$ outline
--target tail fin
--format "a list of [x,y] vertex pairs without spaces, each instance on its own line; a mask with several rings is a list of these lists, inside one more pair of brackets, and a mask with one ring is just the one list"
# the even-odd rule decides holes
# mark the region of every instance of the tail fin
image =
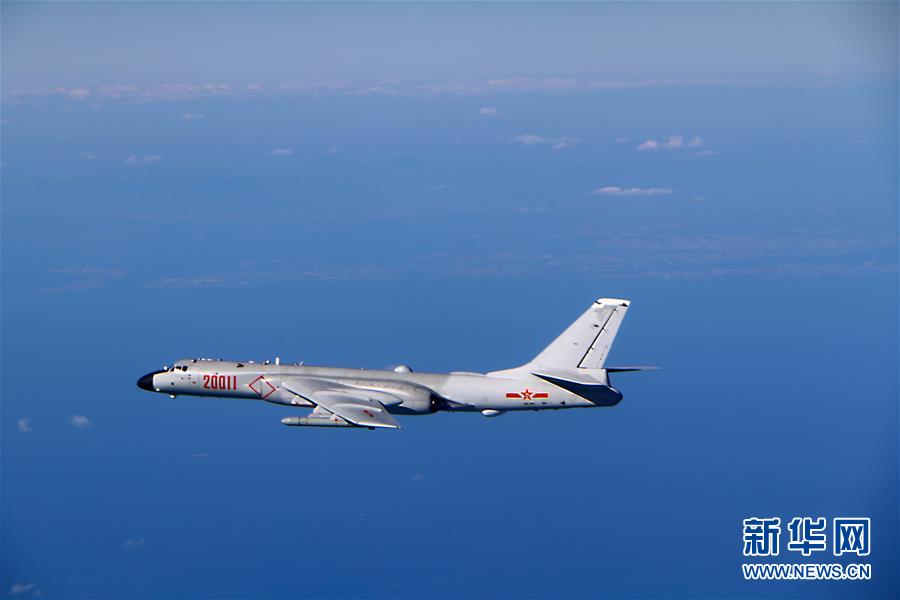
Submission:
[[602,368],[630,303],[628,300],[605,298],[600,298],[536,357],[528,364],[533,367],[570,370],[578,368],[593,369]]

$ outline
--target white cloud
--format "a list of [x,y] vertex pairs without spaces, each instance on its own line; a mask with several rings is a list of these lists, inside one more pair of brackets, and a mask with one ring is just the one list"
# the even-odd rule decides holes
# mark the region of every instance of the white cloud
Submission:
[[356,89],[346,92],[349,95],[355,95],[366,96],[370,95],[391,96],[396,96],[400,94],[399,90],[396,87],[384,85],[375,85]]
[[76,100],[83,100],[91,96],[92,93],[91,90],[84,88],[59,88],[58,93],[63,93],[71,99]]
[[684,140],[683,136],[677,135],[671,135],[662,143],[663,147],[669,150],[673,150],[680,149],[684,144]]
[[500,115],[502,112],[495,108],[485,107],[478,110],[478,114],[481,116],[490,117],[495,117]]
[[263,89],[263,85],[258,83],[252,83],[254,84],[249,84],[243,87],[247,90],[250,91],[260,91]]
[[22,418],[17,421],[17,425],[18,431],[25,433],[32,432],[32,428],[30,426],[30,418]]
[[619,137],[615,139],[615,142],[620,144],[623,143],[630,141],[630,138],[626,137]]
[[548,139],[541,136],[536,135],[532,134],[525,134],[513,137],[510,141],[528,146],[544,144],[549,143]]
[[550,147],[551,150],[558,150],[566,148],[571,146],[578,142],[578,140],[564,137],[556,140]]
[[685,137],[681,135],[671,135],[661,141],[649,139],[637,146],[637,151],[656,150],[664,149],[669,150],[679,150],[685,147],[693,149],[705,148],[705,144],[704,140],[698,136],[693,136],[685,144]]
[[338,80],[325,80],[323,81],[310,82],[306,81],[293,81],[282,84],[279,88],[283,91],[292,91],[316,93],[345,90],[349,85],[347,82]]
[[185,112],[179,119],[187,121],[198,120],[204,118],[204,114]]
[[131,166],[140,166],[155,163],[161,161],[163,157],[160,155],[152,155],[141,157],[133,155],[125,159],[125,163]]
[[51,88],[26,88],[14,89],[9,93],[10,97],[20,99],[24,97],[35,96],[52,96],[56,95],[65,96],[73,100],[83,100],[91,96],[92,90],[85,88],[75,88],[59,87]]
[[644,196],[665,195],[672,194],[674,190],[670,188],[638,188],[640,187],[625,188],[614,186],[601,187],[590,192],[594,195],[617,196],[617,197],[632,196]]
[[95,160],[99,158],[99,156],[94,154],[91,152],[84,151],[80,155],[81,158],[87,160]]
[[726,85],[728,81],[713,79],[685,79],[681,80],[669,79],[621,80],[579,80],[571,78],[552,77],[548,78],[512,77],[482,81],[468,82],[457,81],[407,87],[394,90],[394,93],[416,94],[484,95],[498,93],[535,92],[545,91],[562,92],[578,92],[594,90],[663,87],[691,85]]
[[510,92],[520,92],[550,90],[577,90],[583,85],[574,79],[558,78],[546,78],[542,79],[525,77],[516,77],[479,81],[456,81],[427,84],[400,86],[392,85],[388,86],[380,85],[363,88],[352,93],[403,95],[444,95],[471,96]]
[[576,144],[579,140],[572,138],[565,137],[553,138],[549,138],[532,134],[523,134],[510,139],[511,142],[529,146],[546,145],[552,150],[559,150]]
[[135,97],[139,92],[138,87],[133,85],[116,84],[112,85],[105,85],[97,87],[97,95],[102,98],[118,100]]
[[11,587],[9,593],[10,596],[24,596],[26,595],[34,597],[39,597],[43,595],[43,591],[35,586],[37,585],[33,583],[14,583]]
[[71,425],[77,428],[82,429],[92,426],[92,422],[86,416],[78,415],[73,415],[69,421]]
[[274,156],[288,156],[293,155],[293,151],[289,149],[279,148],[269,150],[268,154]]
[[335,154],[339,152],[339,148],[335,147],[332,147],[327,150],[328,155],[329,154]]
[[144,538],[138,538],[136,539],[128,539],[123,542],[122,548],[126,550],[134,550],[143,547],[145,542]]
[[134,85],[124,84],[101,85],[94,88],[69,88],[65,87],[29,88],[14,89],[9,92],[10,97],[19,98],[34,96],[45,96],[62,95],[74,100],[84,100],[90,98],[114,100],[140,100],[147,101],[193,99],[213,96],[234,95],[234,88],[229,84],[216,84],[212,83],[200,84],[171,83],[147,87],[139,87]]
[[141,98],[145,100],[171,100],[192,99],[215,96],[232,95],[234,90],[230,84],[204,84],[200,85],[184,84],[164,84],[155,87],[146,89],[141,91]]
[[661,147],[660,143],[654,140],[648,140],[637,146],[637,151],[653,150],[657,150]]
[[394,85],[387,86],[382,84],[364,88],[348,93],[370,93],[416,95],[438,95],[443,94],[465,96],[486,95],[500,93],[514,93],[547,91],[560,92],[574,92],[603,89],[616,89],[681,85],[704,83],[722,83],[721,81],[703,80],[578,80],[573,78],[555,77],[542,78],[522,77],[509,77],[478,81],[454,81],[429,84],[400,86]]
[[701,156],[699,157],[717,155],[718,151],[711,149],[703,149],[705,150],[701,150],[694,153],[695,156]]

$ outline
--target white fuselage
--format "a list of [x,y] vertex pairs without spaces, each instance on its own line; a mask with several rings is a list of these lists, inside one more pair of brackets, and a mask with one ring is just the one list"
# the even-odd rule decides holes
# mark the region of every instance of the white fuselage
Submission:
[[448,374],[414,373],[407,367],[385,370],[332,368],[282,364],[276,359],[275,364],[204,359],[182,359],[172,367],[146,374],[136,383],[141,389],[173,395],[208,396],[260,400],[284,405],[314,408],[310,415],[284,417],[281,423],[292,426],[400,428],[393,414],[427,414],[439,411],[478,411],[489,417],[511,411],[613,406],[621,401],[622,395],[610,385],[608,372],[643,370],[643,367],[604,367],[613,341],[630,303],[617,298],[600,298],[530,362],[515,368],[485,373],[452,372]]
[[513,370],[488,374],[453,372],[448,374],[418,373],[405,370],[372,370],[197,359],[178,360],[173,367],[146,375],[138,385],[147,389],[176,396],[186,395],[258,400],[296,406],[315,406],[310,402],[281,386],[284,379],[310,378],[327,381],[377,394],[381,391],[402,398],[402,403],[387,406],[388,411],[395,414],[425,414],[439,410],[478,411],[502,411],[555,409],[616,404],[622,397],[615,390],[603,385],[611,400],[603,403],[593,402],[564,388],[525,371]]

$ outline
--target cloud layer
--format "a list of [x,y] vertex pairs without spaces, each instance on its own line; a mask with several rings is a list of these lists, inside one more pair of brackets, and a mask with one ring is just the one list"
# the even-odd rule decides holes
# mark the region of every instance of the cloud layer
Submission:
[[671,151],[680,150],[684,148],[697,150],[694,154],[700,156],[705,156],[717,153],[714,150],[706,149],[704,140],[698,136],[694,136],[686,141],[685,136],[672,134],[662,140],[647,139],[635,148],[639,151],[650,151],[667,150]]
[[141,157],[139,156],[133,155],[126,158],[124,162],[128,165],[134,167],[141,166],[158,162],[162,160],[162,155],[150,155]]
[[92,422],[85,416],[76,414],[71,417],[69,421],[71,425],[75,427],[80,429],[84,429],[92,426]]
[[12,585],[9,592],[9,596],[14,597],[23,597],[27,596],[32,597],[40,597],[43,595],[43,591],[37,587],[35,583],[27,583],[19,582]]
[[511,138],[510,142],[516,143],[527,146],[547,146],[552,150],[560,150],[572,146],[580,141],[576,139],[567,137],[550,138],[532,134],[523,134]]
[[145,542],[144,538],[137,538],[135,539],[128,539],[123,542],[122,548],[125,550],[135,550],[143,547]]
[[150,86],[141,86],[125,83],[109,84],[90,87],[39,87],[11,89],[4,93],[4,100],[19,102],[36,97],[60,97],[79,102],[124,101],[146,102],[191,100],[201,98],[288,94],[326,94],[401,96],[482,96],[512,93],[535,92],[581,92],[599,90],[707,85],[732,85],[728,80],[693,78],[687,79],[586,80],[563,77],[507,77],[476,81],[450,81],[431,83],[405,83],[396,79],[383,79],[373,83],[353,83],[341,80],[291,81],[267,87],[257,83],[245,84],[219,83],[167,83]]

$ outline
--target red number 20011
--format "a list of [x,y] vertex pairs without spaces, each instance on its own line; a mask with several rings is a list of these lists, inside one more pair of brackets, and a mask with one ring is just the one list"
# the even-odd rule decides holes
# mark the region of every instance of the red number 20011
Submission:
[[203,374],[203,388],[207,389],[222,390],[237,390],[237,376],[217,375],[213,375]]

